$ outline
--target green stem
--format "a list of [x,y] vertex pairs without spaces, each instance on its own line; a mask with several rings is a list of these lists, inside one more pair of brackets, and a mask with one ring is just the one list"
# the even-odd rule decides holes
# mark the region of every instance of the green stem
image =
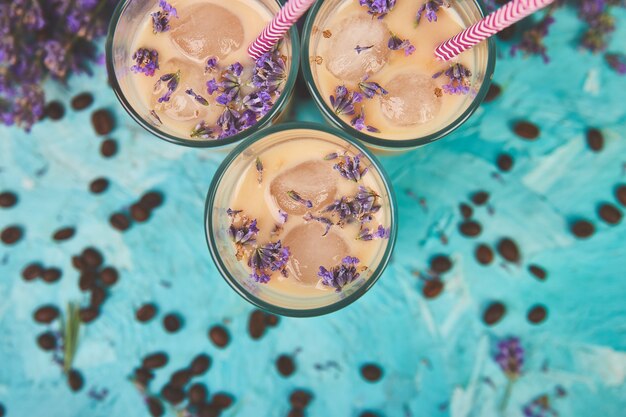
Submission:
[[507,384],[504,395],[503,395],[499,408],[502,414],[504,414],[507,408],[508,404],[512,391],[514,380],[511,378],[507,378]]
[[63,329],[64,352],[63,359],[64,363],[63,368],[64,373],[68,373],[71,369],[74,357],[77,350],[80,326],[79,308],[77,303],[68,303],[65,317],[62,323]]

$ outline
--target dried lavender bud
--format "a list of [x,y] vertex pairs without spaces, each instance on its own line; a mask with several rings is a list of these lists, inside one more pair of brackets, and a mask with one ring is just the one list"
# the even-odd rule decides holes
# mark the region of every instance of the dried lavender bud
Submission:
[[369,99],[373,98],[377,94],[381,96],[388,94],[388,91],[384,89],[381,85],[375,82],[368,82],[366,77],[359,83],[359,87],[365,97]]
[[306,200],[300,196],[301,195],[296,192],[297,191],[291,190],[287,192],[287,195],[293,200],[303,205],[308,208],[312,208],[313,204],[310,200]]
[[470,92],[471,81],[470,81],[472,74],[470,70],[461,64],[457,63],[452,65],[450,68],[437,72],[431,77],[435,79],[444,74],[449,78],[448,83],[443,85],[442,87],[445,92],[449,94],[469,94]]
[[391,37],[388,41],[388,48],[392,50],[404,50],[405,57],[414,53],[416,49],[415,48],[408,39],[403,39],[399,38],[396,34],[391,33]]
[[362,52],[370,49],[373,48],[374,45],[371,45],[362,47],[358,45],[353,49],[358,53],[356,54],[360,54]]
[[171,16],[178,18],[176,9],[164,0],[160,0],[159,3],[160,10],[151,14],[153,26],[153,31],[155,34],[165,32],[170,29],[170,24],[169,24]]
[[185,93],[189,95],[194,98],[195,101],[204,106],[208,106],[209,104],[207,100],[205,98],[198,94],[193,91],[194,90],[190,88],[186,90],[185,89]]
[[286,265],[290,255],[289,249],[287,247],[283,247],[280,240],[274,243],[269,243],[263,246],[257,247],[250,256],[248,261],[248,265],[252,270],[250,277],[257,282],[262,283],[267,283],[270,279],[271,272],[280,271],[285,277],[287,274]]
[[363,97],[361,93],[355,92],[349,92],[345,86],[338,86],[335,91],[335,95],[330,95],[330,101],[334,111],[338,115],[352,115],[355,113],[355,109],[354,105],[362,101]]
[[137,73],[141,73],[147,76],[154,76],[156,70],[159,69],[158,58],[158,52],[153,49],[140,48],[133,54],[132,59],[135,63],[135,65],[131,66],[131,71]]
[[229,235],[235,244],[237,250],[236,255],[237,259],[241,260],[246,249],[256,243],[257,234],[259,231],[256,219],[251,220],[246,216],[240,216],[241,211],[235,211],[229,208],[227,212],[231,219],[231,223],[228,230]]
[[368,168],[361,168],[360,163],[360,155],[357,155],[352,158],[346,154],[339,163],[335,164],[333,168],[339,172],[341,176],[349,180],[357,182],[368,172]]
[[347,285],[357,279],[360,275],[356,266],[360,261],[354,257],[347,256],[343,259],[341,264],[333,267],[329,270],[322,266],[319,267],[318,275],[322,280],[322,284],[328,286],[335,288],[336,292],[340,292]]
[[[259,184],[261,184],[263,179],[263,165],[261,159],[258,157],[257,157],[255,162],[255,166],[257,171],[257,179]],[[283,222],[283,223],[286,222],[286,217],[284,221]]]
[[419,24],[422,16],[425,12],[426,19],[430,22],[437,22],[437,13],[442,6],[446,7],[450,7],[450,5],[447,1],[439,0],[429,0],[422,5],[418,10],[416,17],[416,25]]
[[396,3],[396,0],[359,0],[359,4],[368,8],[368,13],[375,17],[379,19],[383,19],[388,13],[392,11]]
[[497,344],[497,349],[494,355],[494,359],[498,364],[509,379],[515,379],[521,375],[522,369],[524,362],[524,350],[520,343],[519,339],[516,337],[510,337],[500,340]]
[[351,125],[356,129],[360,131],[364,129],[370,132],[376,133],[380,133],[380,130],[373,126],[365,124],[365,110],[363,106],[361,106],[360,113],[350,121]]
[[190,134],[190,138],[210,139],[214,139],[214,134],[213,130],[208,126],[204,120],[202,120],[193,128]]

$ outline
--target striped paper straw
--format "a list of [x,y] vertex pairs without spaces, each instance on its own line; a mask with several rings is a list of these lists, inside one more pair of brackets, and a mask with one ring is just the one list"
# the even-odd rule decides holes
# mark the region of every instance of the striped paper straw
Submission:
[[273,19],[264,29],[254,42],[249,46],[248,51],[249,56],[256,60],[262,55],[270,50],[288,31],[297,21],[310,7],[316,0],[289,0],[285,5]]
[[555,0],[513,0],[491,13],[487,16],[458,34],[439,45],[435,51],[436,57],[445,61],[450,60],[462,52],[472,47],[507,27],[508,27],[538,10],[552,3]]

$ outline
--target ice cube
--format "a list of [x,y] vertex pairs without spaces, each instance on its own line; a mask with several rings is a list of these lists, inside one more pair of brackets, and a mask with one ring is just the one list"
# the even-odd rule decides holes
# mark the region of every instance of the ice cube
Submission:
[[282,242],[290,251],[290,255],[287,267],[289,276],[309,285],[315,285],[320,279],[317,274],[321,265],[328,269],[341,263],[342,259],[349,254],[349,249],[347,244],[344,239],[332,230],[324,237],[325,227],[319,223],[311,220],[311,222],[296,226],[288,232]]
[[411,73],[406,73],[395,76],[389,83],[383,86],[387,89],[388,94],[383,96],[380,101],[382,112],[387,119],[398,125],[406,126],[426,123],[435,118],[440,110],[441,106],[441,98],[437,96],[435,91],[437,86],[432,77],[426,75]]
[[[387,62],[390,51],[387,45],[390,33],[387,27],[382,21],[366,16],[360,15],[346,18],[340,22],[331,32],[331,40],[324,59],[328,70],[338,78],[348,81],[360,80],[366,75],[370,75],[380,71]],[[361,52],[356,52],[358,47]]]
[[211,3],[202,2],[178,9],[179,18],[172,18],[170,22],[171,28],[171,39],[178,49],[187,56],[193,59],[204,62],[210,57],[215,56],[222,59],[241,47],[244,39],[244,31],[242,23],[239,17],[224,7]]
[[[277,205],[284,211],[290,214],[303,214],[307,211],[314,211],[325,208],[334,201],[337,190],[337,182],[340,177],[338,173],[332,169],[333,164],[326,161],[311,160],[300,164],[283,172],[274,179],[270,185],[270,192]],[[290,191],[294,191],[304,200],[312,202],[312,207],[308,207],[304,204],[295,200],[289,195]]]
[[208,106],[204,106],[190,95],[186,93],[186,90],[191,89],[197,94],[208,100],[209,97],[206,91],[205,82],[206,78],[201,68],[197,65],[177,58],[173,58],[165,62],[161,67],[161,75],[180,71],[180,84],[171,96],[169,101],[159,103],[158,98],[164,95],[167,90],[167,82],[157,83],[157,87],[153,90],[152,104],[154,109],[160,114],[164,114],[173,120],[184,121],[204,117],[208,111]]

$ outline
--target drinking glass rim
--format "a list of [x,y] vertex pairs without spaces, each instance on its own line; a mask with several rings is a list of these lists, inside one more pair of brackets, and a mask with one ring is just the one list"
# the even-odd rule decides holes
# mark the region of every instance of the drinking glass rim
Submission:
[[[295,317],[313,317],[331,313],[341,309],[351,304],[367,292],[378,280],[386,268],[391,258],[396,241],[398,216],[396,199],[391,182],[381,163],[364,145],[347,134],[335,128],[315,123],[305,122],[290,122],[273,126],[254,133],[236,146],[222,162],[214,175],[207,194],[204,216],[205,235],[211,256],[220,274],[233,290],[250,303],[264,310],[284,316]],[[219,184],[234,160],[246,149],[253,144],[275,133],[291,130],[299,130],[301,129],[319,131],[335,136],[349,143],[366,156],[379,173],[388,196],[391,222],[389,239],[383,255],[375,270],[362,286],[346,297],[330,305],[308,309],[295,309],[278,306],[268,303],[252,294],[233,276],[223,262],[214,239],[212,214],[215,198]]]
[[[150,133],[162,140],[182,146],[198,148],[222,148],[241,141],[253,133],[264,128],[278,115],[292,94],[299,71],[300,61],[300,46],[299,33],[295,25],[289,30],[291,48],[291,61],[288,76],[282,92],[270,110],[253,126],[227,138],[210,140],[199,140],[187,139],[172,135],[161,130],[146,121],[133,107],[126,98],[116,76],[112,57],[113,41],[114,35],[120,18],[129,3],[136,0],[123,0],[117,4],[110,21],[108,29],[105,47],[106,66],[108,77],[117,98],[120,103],[133,120]],[[283,6],[279,0],[273,0],[281,7]]]
[[[452,122],[436,132],[414,139],[385,139],[372,136],[356,129],[344,121],[330,109],[315,84],[311,68],[310,53],[310,42],[314,21],[323,3],[319,1],[314,3],[307,16],[302,33],[301,57],[302,63],[301,67],[305,83],[315,103],[326,119],[331,121],[338,129],[350,131],[351,135],[364,142],[379,148],[404,149],[409,150],[432,142],[441,139],[458,128],[473,114],[483,101],[490,87],[495,68],[496,56],[496,44],[493,36],[487,39],[487,63],[483,82],[470,105]],[[482,0],[469,0],[477,6],[482,19],[485,15],[485,9]]]

